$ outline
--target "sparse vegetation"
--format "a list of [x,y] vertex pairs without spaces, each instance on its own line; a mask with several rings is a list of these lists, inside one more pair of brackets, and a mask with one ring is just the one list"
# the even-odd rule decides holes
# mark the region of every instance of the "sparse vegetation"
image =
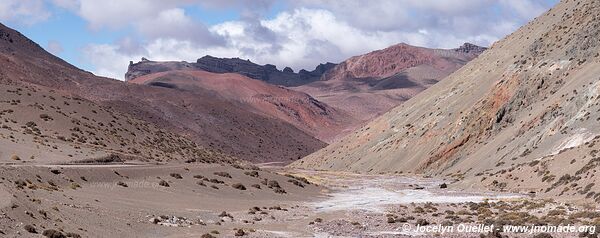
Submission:
[[166,187],[170,187],[169,183],[167,181],[163,180],[162,179],[159,183],[160,186]]
[[214,176],[215,175],[227,178],[232,178],[232,177],[229,173],[225,172],[214,172]]
[[231,186],[234,188],[240,190],[246,190],[246,188],[243,184],[239,183],[236,183]]

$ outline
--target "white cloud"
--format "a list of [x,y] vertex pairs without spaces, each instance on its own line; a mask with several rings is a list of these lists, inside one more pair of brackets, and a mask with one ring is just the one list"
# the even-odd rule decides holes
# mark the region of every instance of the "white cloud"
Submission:
[[46,8],[45,3],[41,0],[2,0],[2,2],[0,5],[0,21],[15,22],[21,24],[29,25],[37,23],[45,20],[49,18],[51,14]]
[[[279,67],[290,66],[297,71],[302,68],[311,69],[319,63],[327,61],[338,62],[349,57],[403,42],[415,45],[436,48],[453,48],[467,42],[486,46],[501,38],[549,7],[547,3],[534,0],[379,0],[374,0],[366,4],[360,1],[344,0],[337,1],[315,0],[288,1],[289,8],[270,18],[260,16],[273,4],[272,0],[253,2],[229,0],[212,0],[206,1],[184,0],[167,1],[151,0],[108,0],[104,1],[80,0],[79,4],[63,4],[78,7],[77,13],[87,20],[92,29],[132,27],[142,38],[126,37],[112,44],[90,45],[86,48],[85,54],[97,68],[96,73],[122,78],[129,60],[138,59],[143,56],[153,60],[181,60],[192,61],[207,54],[219,57],[236,57],[247,58],[260,64],[271,63]],[[234,8],[241,12],[240,20],[224,22],[208,27],[189,16],[183,6],[195,5],[210,8]],[[70,3],[78,0],[56,0]],[[114,58],[108,60],[98,59],[102,57]]]

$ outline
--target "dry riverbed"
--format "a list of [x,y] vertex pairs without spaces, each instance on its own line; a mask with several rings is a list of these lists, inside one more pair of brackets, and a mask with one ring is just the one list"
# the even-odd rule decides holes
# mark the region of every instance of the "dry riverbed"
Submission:
[[[0,186],[0,235],[8,237],[40,237],[44,235],[59,234],[72,237],[240,237],[470,237],[507,235],[511,237],[551,237],[542,232],[522,233],[497,231],[504,225],[550,225],[569,224],[579,226],[597,224],[599,216],[594,207],[559,203],[517,194],[469,191],[453,187],[453,182],[429,178],[389,175],[362,175],[345,173],[283,169],[279,167],[267,167],[195,164],[136,164],[132,165],[105,164],[101,165],[0,166],[2,176]],[[547,232],[553,237],[572,237],[583,233],[578,231],[567,233]]]

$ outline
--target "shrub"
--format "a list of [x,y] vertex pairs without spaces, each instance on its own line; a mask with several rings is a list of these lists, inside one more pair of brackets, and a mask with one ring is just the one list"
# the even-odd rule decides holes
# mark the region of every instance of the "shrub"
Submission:
[[254,184],[250,186],[256,188],[258,189],[261,189],[261,186],[258,184]]
[[182,179],[184,178],[180,175],[182,174],[176,173],[171,173],[170,176],[176,179]]
[[297,186],[300,187],[304,188],[302,187],[304,187],[304,183],[303,185],[300,181],[292,179],[291,179],[287,181],[291,183],[292,183]]
[[21,160],[20,157],[16,155],[12,155],[11,157],[11,161],[12,160],[18,161]]
[[170,187],[169,183],[167,181],[163,180],[162,179],[159,183],[160,186],[166,187]]
[[201,238],[216,238],[216,237],[208,233],[206,233],[202,235]]
[[242,190],[246,190],[246,188],[243,184],[239,183],[235,183],[237,184],[233,184],[232,187],[236,189]]
[[116,184],[119,186],[124,187],[128,187],[128,186],[125,182],[121,181],[120,181]]
[[271,180],[267,182],[267,186],[270,188],[281,188],[278,182],[274,180]]
[[248,171],[243,173],[245,174],[245,175],[253,177],[259,177],[259,173],[256,171]]
[[423,219],[417,219],[416,224],[422,226],[426,226],[430,224],[427,220]]
[[66,236],[62,233],[59,231],[53,229],[50,229],[46,230],[41,234],[49,238],[66,238]]
[[74,183],[74,182],[70,184],[70,188],[75,190],[76,189],[81,187],[78,183]]
[[214,172],[215,175],[228,178],[232,178],[232,177],[229,173],[225,172]]
[[76,238],[81,238],[81,235],[80,235],[76,233],[71,232],[67,232],[66,235],[67,237]]
[[39,117],[45,121],[52,120],[54,119],[50,116],[46,114],[40,114],[40,115]]
[[31,225],[26,225],[22,228],[25,228],[23,229],[30,233],[37,233],[37,231],[35,227]]
[[246,234],[243,229],[238,229],[235,234],[235,236],[244,236]]

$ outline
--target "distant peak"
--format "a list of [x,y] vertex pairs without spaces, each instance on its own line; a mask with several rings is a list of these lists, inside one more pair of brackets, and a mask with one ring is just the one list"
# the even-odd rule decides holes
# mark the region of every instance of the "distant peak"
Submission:
[[464,43],[463,45],[456,49],[454,49],[455,51],[460,52],[467,53],[480,54],[486,50],[488,49],[486,47],[482,47],[471,43],[466,42],[468,43]]

